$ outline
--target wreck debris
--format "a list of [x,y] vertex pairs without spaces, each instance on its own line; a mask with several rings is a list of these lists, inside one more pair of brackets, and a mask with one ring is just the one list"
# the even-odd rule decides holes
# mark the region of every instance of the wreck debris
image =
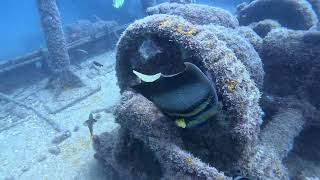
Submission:
[[70,137],[71,137],[71,132],[69,131],[65,131],[55,136],[51,141],[52,144],[58,145]]
[[261,131],[259,144],[256,148],[253,154],[248,154],[248,156],[244,156],[240,166],[240,167],[244,167],[243,173],[247,174],[254,175],[255,179],[263,180],[264,179],[276,179],[287,180],[289,179],[289,175],[285,166],[283,165],[282,160],[286,157],[293,147],[294,138],[297,137],[302,130],[305,122],[303,117],[302,112],[296,109],[289,109],[287,110],[278,112],[272,119]]
[[259,55],[255,50],[251,43],[241,36],[241,34],[236,30],[220,26],[208,25],[210,26],[205,26],[208,30],[212,31],[217,37],[220,40],[225,42],[228,48],[232,50],[236,56],[238,60],[240,60],[246,67],[250,74],[252,79],[254,79],[255,82],[260,89],[261,89],[263,85],[264,71],[263,67],[262,62]]
[[[27,113],[24,109],[24,107],[19,108],[18,106],[17,108],[15,103],[9,102],[4,99],[2,100],[1,101],[0,116],[0,133],[2,133],[2,132],[10,129],[23,123],[28,121],[29,119],[26,113]],[[15,135],[21,133],[19,132],[13,132],[12,135]],[[1,97],[0,98],[1,100],[2,98]]]
[[103,108],[96,109],[91,112],[94,114],[96,114],[104,112],[104,113],[113,114],[115,112],[117,105],[112,105],[114,106],[111,106]]
[[54,120],[47,117],[41,113],[31,106],[28,105],[18,101],[14,99],[9,96],[2,93],[0,93],[0,99],[11,102],[15,104],[23,107],[30,110],[43,120],[45,120],[52,128],[58,132],[64,132],[65,130],[57,123]]
[[120,25],[115,21],[104,21],[99,18],[96,16],[97,21],[93,22],[90,21],[85,19],[76,21],[75,23],[69,24],[65,26],[65,31],[66,39],[68,43],[74,42],[87,37],[97,38],[97,35],[102,32],[113,32]]
[[296,31],[280,28],[269,33],[264,39],[262,58],[266,72],[265,81],[266,92],[281,96],[296,95],[302,92],[304,97],[306,97],[311,103],[317,107],[320,107],[320,100],[317,93],[319,88],[318,83],[320,81],[318,72],[320,68],[319,69],[320,45],[319,47],[320,39],[320,35],[311,31]]
[[[241,116],[235,115],[241,111],[248,111],[243,107],[247,105],[239,99],[237,100],[236,96],[243,93],[250,93],[252,97],[252,104],[258,103],[260,95],[249,75],[242,63],[236,60],[236,56],[224,44],[218,43],[220,42],[213,33],[207,32],[205,28],[194,26],[180,17],[167,15],[153,15],[155,16],[150,16],[133,24],[126,30],[118,44],[117,59],[116,69],[119,85],[122,92],[130,87],[130,85],[134,83],[135,79],[134,75],[131,72],[128,59],[126,58],[137,51],[137,44],[141,43],[137,40],[144,41],[140,36],[147,36],[151,37],[154,35],[162,36],[160,37],[165,40],[170,40],[185,48],[184,52],[187,51],[193,55],[195,59],[201,60],[204,62],[194,62],[195,64],[204,63],[200,66],[207,66],[208,69],[202,70],[212,73],[215,78],[218,91],[222,97],[222,101],[230,103],[234,100],[239,101],[231,103],[238,107],[239,104],[239,109],[234,111],[230,109],[230,113],[239,118]],[[237,93],[231,94],[226,91],[226,84],[230,79],[225,77],[233,78],[238,82],[240,87],[249,86],[243,89],[242,88],[237,89]],[[248,130],[253,132],[250,136],[243,139],[254,140],[255,132],[257,125],[261,122],[255,122],[259,116],[259,108],[252,106],[251,110],[256,112],[254,116],[253,124],[250,125],[252,129]],[[177,28],[181,25],[187,29],[195,29],[198,33],[191,37],[185,34],[177,33]],[[223,45],[223,48],[206,49],[205,44],[213,44],[214,46]],[[153,28],[161,26],[165,22],[170,22],[162,28]],[[250,120],[239,120],[239,124],[241,122],[252,121]],[[252,92],[244,91],[244,89],[249,89]],[[198,46],[197,42],[202,42],[202,44]],[[233,75],[226,75],[230,73],[236,73]],[[251,113],[247,112],[242,112],[244,114]],[[240,136],[246,136],[244,133]],[[231,71],[227,70],[229,69],[234,69]],[[217,66],[212,66],[213,63]],[[224,68],[223,66],[229,66]],[[245,82],[249,84],[243,84]],[[225,49],[224,51],[220,50]]]
[[[105,133],[94,137],[94,146],[97,152],[95,157],[113,170],[116,176],[127,179],[173,178],[180,179],[191,179],[195,177],[201,177],[205,179],[228,179],[236,175],[260,180],[269,179],[288,180],[290,176],[284,160],[292,150],[294,140],[305,127],[314,127],[320,121],[316,118],[318,111],[314,106],[305,100],[284,98],[282,103],[276,105],[271,101],[262,104],[266,111],[265,121],[262,125],[262,115],[259,103],[260,93],[256,86],[262,87],[264,74],[259,53],[267,67],[266,92],[283,96],[279,91],[285,92],[286,84],[275,85],[284,77],[278,74],[300,72],[299,70],[289,71],[290,68],[304,67],[303,65],[297,66],[296,62],[302,61],[303,57],[311,62],[315,62],[315,57],[319,57],[317,46],[319,34],[315,31],[310,32],[282,29],[280,25],[295,29],[308,29],[315,24],[315,16],[306,1],[281,0],[284,6],[288,5],[291,13],[298,16],[299,22],[296,26],[282,21],[283,17],[267,16],[255,21],[249,21],[245,25],[251,24],[251,28],[243,26],[227,26],[213,23],[208,26],[197,20],[206,17],[193,5],[189,4],[165,3],[148,9],[148,14],[159,14],[149,16],[130,25],[121,37],[117,46],[117,56],[116,73],[122,94],[122,100],[115,114],[116,120],[121,126],[117,135]],[[148,100],[135,92],[130,88],[138,82],[131,70],[145,66],[155,69],[161,72],[166,71],[177,72],[180,64],[186,61],[194,63],[212,79],[217,85],[218,94],[224,106],[221,117],[218,122],[212,121],[193,131],[179,129]],[[138,63],[146,59],[138,51],[146,41],[150,41],[161,49],[155,56],[151,57],[152,61],[165,61],[154,66],[148,66],[148,62],[144,63]],[[296,95],[301,86],[309,87],[310,81],[302,82],[310,77],[317,77],[319,67],[315,66],[314,70],[304,74],[290,74],[291,78],[298,78],[300,85],[289,85],[291,95]],[[251,8],[264,7],[264,3],[274,5],[272,0],[257,0],[238,8],[240,13],[248,12]],[[283,64],[289,67],[282,72],[278,70],[277,75],[271,67]],[[142,149],[134,156],[127,156],[135,149]],[[146,159],[138,159],[144,151]],[[150,166],[153,170],[142,168],[143,165]],[[194,12],[196,18],[186,16]],[[287,81],[288,85],[294,81]],[[209,167],[211,173],[207,172]]]
[[49,92],[45,90],[39,91],[36,95],[40,101],[44,104],[44,108],[51,114],[55,114],[60,112],[67,108],[68,108],[87,98],[101,90],[101,86],[102,85],[99,84],[92,86],[86,86],[82,88],[72,89],[67,89],[69,88],[64,89],[66,93],[62,93],[59,97],[51,96],[53,95]]
[[2,64],[0,66],[0,73],[3,73],[14,69],[25,65],[25,64],[38,62],[40,61],[43,54],[41,48],[40,50],[30,53],[27,54],[23,56],[16,58],[17,59],[8,60],[8,63]]
[[54,145],[48,148],[48,152],[54,155],[58,155],[62,152],[61,151],[60,147],[56,146],[58,145]]
[[[124,165],[116,160],[123,158],[120,162],[127,162],[126,157],[121,156],[134,147],[123,148],[123,141],[148,149],[151,157],[161,165],[155,177],[175,177],[185,179],[199,176],[205,179],[232,179],[215,169],[216,165],[222,170],[226,171],[245,154],[251,151],[251,146],[257,143],[262,112],[258,104],[260,93],[245,66],[237,58],[224,42],[218,39],[215,34],[204,27],[194,25],[178,16],[166,15],[152,15],[136,22],[128,27],[122,36],[118,44],[116,70],[118,81],[122,94],[121,104],[116,112],[116,119],[121,125],[120,133],[115,143],[120,147],[115,150],[107,144],[105,148],[101,142],[105,142],[104,137],[95,137],[95,147],[97,151],[97,157],[113,168],[120,176],[133,179],[144,173],[146,177],[153,178],[155,174],[134,168],[133,170],[127,169],[128,165]],[[177,49],[178,54],[170,59],[170,64],[177,64],[171,68],[175,69],[184,61],[190,61],[212,76],[212,80],[216,83],[218,92],[226,110],[225,116],[226,124],[225,126],[210,123],[217,123],[213,120],[202,128],[201,132],[207,132],[216,125],[217,133],[193,134],[198,138],[209,143],[211,148],[209,152],[215,152],[215,147],[222,149],[228,149],[229,152],[220,154],[219,157],[225,157],[224,163],[220,163],[221,159],[213,159],[209,161],[208,157],[195,158],[193,154],[205,147],[188,145],[188,135],[182,132],[170,121],[149,101],[140,95],[131,92],[130,87],[136,80],[131,68],[132,61],[126,57],[139,58],[139,45],[149,39],[155,41],[167,54],[171,52],[165,48]],[[233,92],[229,92],[226,85],[230,80],[237,81],[237,87]],[[128,166],[136,167],[143,162],[133,157],[132,164]],[[104,158],[101,154],[105,154],[104,149],[114,156]],[[225,133],[223,137],[217,131]],[[187,145],[188,151],[182,148]],[[122,148],[123,151],[115,152]],[[219,144],[215,142],[224,142]],[[230,148],[234,146],[238,148]]]
[[223,26],[231,28],[236,28],[239,24],[239,23],[236,17],[234,16],[229,12],[225,10],[220,8],[197,4],[188,4],[168,3],[163,3],[156,6],[149,8],[148,8],[147,12],[149,15],[158,14],[162,14],[175,15],[180,16],[192,23],[202,25],[207,24],[211,24]]
[[50,57],[50,64],[49,66],[52,74],[49,80],[48,84],[48,88],[54,90],[54,93],[59,94],[66,88],[72,88],[81,87],[84,85],[80,78],[75,75],[70,69],[70,61],[64,36],[61,23],[59,11],[55,0],[38,0],[37,2],[42,26],[48,50]]
[[269,19],[265,19],[267,20],[263,20],[258,22],[251,23],[249,26],[262,38],[264,38],[268,33],[277,28],[280,28],[281,26],[277,21]]
[[[76,53],[80,53],[87,56],[87,55],[95,53],[93,52],[89,52],[89,50],[83,49],[81,48],[84,47],[88,47],[95,43],[98,39],[102,41],[104,39],[108,39],[107,37],[113,35],[118,38],[119,38],[119,33],[128,26],[126,24],[124,25],[118,26],[108,32],[99,32],[96,38],[96,40],[92,40],[90,37],[86,36],[75,41],[69,43],[67,46],[68,51],[71,57],[71,61],[74,62],[78,62],[78,59],[73,58],[73,54]],[[16,59],[7,60],[7,63],[1,64],[0,65],[0,74],[31,64],[41,63],[41,64],[45,63],[45,66],[49,66],[47,64],[48,59],[49,59],[47,50],[45,49],[40,49],[36,51],[35,52],[29,53],[20,57],[14,58]],[[101,49],[98,50],[101,51]]]
[[[112,154],[116,154],[114,158],[121,158],[122,152],[117,149],[126,145],[121,143],[124,143],[129,141],[133,144],[143,141],[143,147],[157,153],[155,153],[156,159],[161,163],[153,163],[158,165],[162,164],[167,166],[161,167],[152,167],[160,171],[164,171],[164,178],[167,177],[185,178],[200,177],[206,179],[219,179],[217,178],[226,179],[232,179],[226,176],[222,173],[204,163],[200,160],[176,145],[182,143],[177,136],[178,128],[169,120],[164,118],[164,116],[152,113],[157,110],[153,104],[141,95],[135,95],[130,92],[125,92],[123,98],[127,101],[121,101],[125,104],[119,105],[117,120],[120,124],[123,124],[119,132],[121,137],[116,137],[111,142],[115,143],[114,146],[108,146],[107,150]],[[143,173],[143,169],[135,169],[136,172],[127,172],[130,178],[121,173],[118,175],[121,177],[131,179],[136,179],[135,173]],[[97,140],[102,145],[96,147],[97,150],[103,148],[106,144],[102,142],[106,140],[99,137]],[[119,163],[115,162],[116,163],[108,164],[116,168],[124,169]],[[130,152],[139,145],[131,146],[123,150]],[[130,124],[127,120],[131,119],[131,118],[137,120]],[[95,156],[100,156],[99,152],[106,153],[103,151],[98,151],[99,153]],[[158,179],[160,174],[156,174]],[[125,110],[129,113],[124,113]],[[145,163],[143,162],[135,162],[138,163]],[[128,133],[132,135],[125,135]],[[148,165],[153,166],[155,165],[148,164]],[[121,138],[118,141],[117,138]]]
[[[241,25],[248,25],[254,22],[258,22],[262,20],[268,19],[272,19],[277,21],[283,26],[291,29],[300,30],[306,30],[316,24],[318,20],[316,15],[311,6],[306,0],[255,0],[250,3],[242,5],[238,8],[238,19]],[[284,12],[284,8],[286,9]]]
[[245,26],[240,26],[236,28],[236,29],[240,35],[241,34],[244,37],[252,44],[255,49],[259,54],[259,56],[262,51],[263,42],[262,38],[249,27]]

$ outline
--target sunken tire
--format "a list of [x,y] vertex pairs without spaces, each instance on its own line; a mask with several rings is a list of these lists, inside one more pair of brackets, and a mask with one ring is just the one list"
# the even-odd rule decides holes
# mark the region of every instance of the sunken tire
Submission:
[[227,48],[223,41],[219,41],[215,35],[201,26],[196,26],[178,16],[166,15],[153,15],[137,21],[129,26],[118,41],[116,59],[116,74],[121,92],[132,91],[131,87],[137,80],[135,76],[132,72],[132,65],[129,58],[137,56],[139,47],[146,39],[150,38],[160,40],[159,44],[169,42],[173,43],[176,47],[171,48],[181,49],[181,51],[191,57],[191,63],[195,64],[204,72],[211,75],[216,87],[221,100],[227,113],[227,121],[231,122],[231,130],[233,138],[238,148],[237,157],[243,157],[243,155],[249,152],[253,144],[256,144],[260,128],[262,112],[259,103],[260,93],[254,82],[251,78],[245,66],[239,61],[231,50]]

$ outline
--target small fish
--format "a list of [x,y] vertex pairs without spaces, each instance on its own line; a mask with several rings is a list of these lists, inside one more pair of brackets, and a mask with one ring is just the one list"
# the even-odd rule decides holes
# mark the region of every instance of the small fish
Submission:
[[103,67],[104,65],[96,61],[93,61],[93,63],[94,65],[99,67]]
[[88,127],[90,132],[91,137],[93,137],[93,126],[96,121],[97,123],[97,120],[93,117],[93,113],[90,113],[89,118],[89,119],[84,122],[83,125]]

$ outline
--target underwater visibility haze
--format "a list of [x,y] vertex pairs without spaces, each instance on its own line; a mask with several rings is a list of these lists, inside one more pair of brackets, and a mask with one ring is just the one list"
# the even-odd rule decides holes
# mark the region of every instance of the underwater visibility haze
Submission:
[[320,180],[320,174],[320,0],[32,0],[28,1],[4,0],[0,7],[1,21],[0,40],[0,179],[9,180],[209,180]]

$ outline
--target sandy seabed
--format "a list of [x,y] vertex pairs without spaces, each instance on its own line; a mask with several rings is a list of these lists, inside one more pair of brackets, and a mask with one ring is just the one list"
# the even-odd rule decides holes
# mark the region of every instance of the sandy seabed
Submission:
[[[38,92],[42,89],[47,80],[38,83],[22,89],[18,89],[10,96],[33,107],[40,112],[53,120],[64,128],[72,133],[70,137],[55,147],[51,141],[58,134],[55,130],[38,116],[31,111],[10,103],[2,103],[0,107],[0,125],[10,127],[5,130],[0,131],[0,179],[17,179],[22,180],[26,179],[49,180],[68,180],[93,179],[97,180],[108,179],[108,174],[94,158],[94,152],[89,132],[87,127],[82,124],[87,120],[90,112],[98,109],[111,107],[119,101],[120,96],[119,89],[116,83],[115,70],[114,72],[115,55],[115,51],[109,51],[105,53],[87,60],[78,65],[72,67],[76,74],[88,85],[101,85],[101,90],[88,97],[72,106],[65,109],[55,114],[51,114],[45,109],[46,104],[37,97]],[[118,127],[112,114],[108,112],[99,112],[100,117],[98,121],[94,126],[94,133],[99,134],[103,132],[110,131]],[[93,60],[105,66],[99,68],[93,65]],[[53,148],[57,155],[48,151]],[[8,125],[15,123],[12,127]]]

